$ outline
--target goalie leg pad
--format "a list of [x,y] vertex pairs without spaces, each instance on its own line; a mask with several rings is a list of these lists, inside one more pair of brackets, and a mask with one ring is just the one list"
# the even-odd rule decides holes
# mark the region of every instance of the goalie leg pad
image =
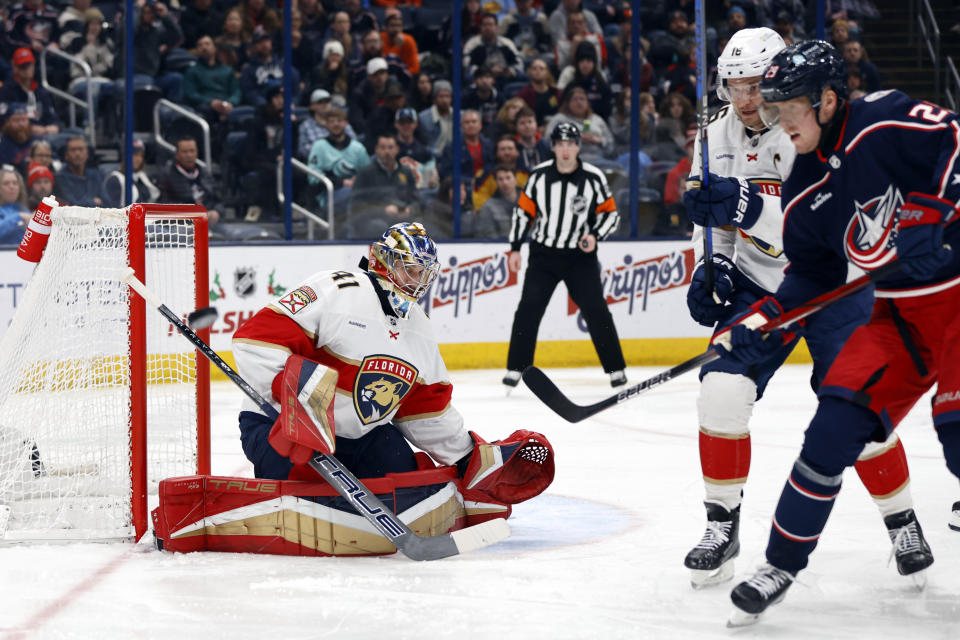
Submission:
[[529,499],[541,493],[552,483],[555,471],[553,449],[546,437],[541,434],[527,430],[517,430],[505,439],[488,443],[476,433],[471,431],[475,446],[464,471],[461,486],[464,492],[474,492],[491,499],[496,503],[515,504]]
[[[192,476],[162,480],[160,486],[160,506],[151,513],[157,544],[162,550],[185,552],[208,550],[286,555],[335,556],[380,555],[395,553],[396,548],[348,505],[331,486],[324,482],[304,482],[209,476]],[[442,467],[362,481],[418,535],[433,536],[459,529],[469,524],[463,498],[457,491],[455,467]]]

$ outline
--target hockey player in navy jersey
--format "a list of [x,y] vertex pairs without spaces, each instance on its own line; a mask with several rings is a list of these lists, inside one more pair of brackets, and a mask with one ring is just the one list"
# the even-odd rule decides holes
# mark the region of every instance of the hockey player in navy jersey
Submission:
[[[695,271],[686,297],[692,318],[705,326],[722,327],[779,288],[787,262],[782,241],[781,181],[789,175],[795,156],[794,145],[779,126],[765,126],[759,114],[763,102],[759,87],[761,75],[775,55],[785,47],[782,38],[770,28],[740,29],[732,36],[718,59],[719,97],[727,103],[711,118],[707,132],[710,177],[708,189],[700,189],[701,159],[699,136],[685,201],[690,220],[697,222],[692,245],[699,254],[704,226],[710,224],[713,243],[714,286],[708,289],[702,259]],[[750,417],[767,384],[797,344],[799,336],[785,342],[762,362],[746,363],[727,358],[714,361],[700,369],[701,384],[698,402],[700,462],[705,489],[707,525],[701,540],[683,559],[696,589],[733,578],[734,560],[739,552],[740,509],[751,458]],[[894,432],[884,442],[870,442],[858,458],[855,469],[877,505],[888,529],[900,521],[913,506],[909,488],[909,475],[904,449]],[[854,329],[868,320],[873,301],[873,289],[866,289],[811,317],[802,331],[815,364],[811,384],[816,390],[837,353]],[[746,231],[728,224],[724,200],[736,204],[743,178],[752,194],[748,214],[757,216]],[[896,546],[897,567],[901,574],[914,574],[933,562],[927,551]]]
[[[954,113],[895,91],[876,92],[856,101],[846,101],[844,61],[828,43],[811,41],[789,46],[772,60],[761,81],[765,121],[777,119],[798,152],[791,174],[783,185],[784,249],[790,262],[776,296],[760,301],[747,313],[769,318],[845,283],[848,262],[869,272],[897,258],[902,266],[898,274],[876,282],[876,300],[870,321],[856,330],[841,350],[820,387],[818,409],[805,434],[803,445],[783,490],[775,512],[763,567],[732,590],[733,624],[752,623],[769,605],[780,601],[817,544],[838,493],[844,468],[853,465],[866,443],[885,439],[926,390],[937,384],[932,408],[933,420],[949,470],[960,478],[960,370],[954,364],[960,355],[960,256],[949,247],[960,247],[960,225],[954,224],[960,188],[960,122]],[[783,340],[783,332],[761,335],[746,318],[714,339],[723,356],[742,362],[760,361]],[[926,546],[912,512],[891,532],[896,546]]]

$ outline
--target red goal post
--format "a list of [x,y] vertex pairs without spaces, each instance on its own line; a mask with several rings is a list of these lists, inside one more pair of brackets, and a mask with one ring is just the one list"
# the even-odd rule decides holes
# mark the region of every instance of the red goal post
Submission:
[[[161,315],[147,312],[143,300],[118,281],[119,273],[128,266],[163,297],[170,308],[184,315],[208,304],[208,255],[206,210],[194,205],[135,204],[123,209],[57,207],[51,212],[52,230],[44,255],[30,279],[12,321],[0,340],[0,544],[20,541],[138,539],[147,531],[148,496],[164,477],[210,472],[209,364]],[[209,329],[198,332],[207,341]]]

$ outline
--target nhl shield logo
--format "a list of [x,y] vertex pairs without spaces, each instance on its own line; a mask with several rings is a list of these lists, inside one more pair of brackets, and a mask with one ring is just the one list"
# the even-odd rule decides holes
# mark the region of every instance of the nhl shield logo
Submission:
[[583,195],[575,195],[571,201],[571,209],[574,215],[579,216],[587,215],[588,201]]
[[360,366],[355,379],[353,392],[355,408],[363,424],[369,424],[381,420],[392,413],[411,389],[418,377],[418,370],[408,363],[396,357],[385,355],[373,355],[365,358]]
[[256,272],[254,268],[250,267],[241,267],[236,269],[234,274],[235,280],[234,285],[234,289],[238,296],[242,298],[252,296],[256,289]]

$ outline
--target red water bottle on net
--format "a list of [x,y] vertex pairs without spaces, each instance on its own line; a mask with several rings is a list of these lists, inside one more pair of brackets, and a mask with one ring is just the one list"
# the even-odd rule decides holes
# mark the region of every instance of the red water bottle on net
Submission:
[[17,251],[19,257],[29,262],[38,263],[41,259],[43,252],[48,241],[52,226],[51,213],[53,207],[60,206],[55,196],[45,196],[38,206],[33,217],[29,223]]

